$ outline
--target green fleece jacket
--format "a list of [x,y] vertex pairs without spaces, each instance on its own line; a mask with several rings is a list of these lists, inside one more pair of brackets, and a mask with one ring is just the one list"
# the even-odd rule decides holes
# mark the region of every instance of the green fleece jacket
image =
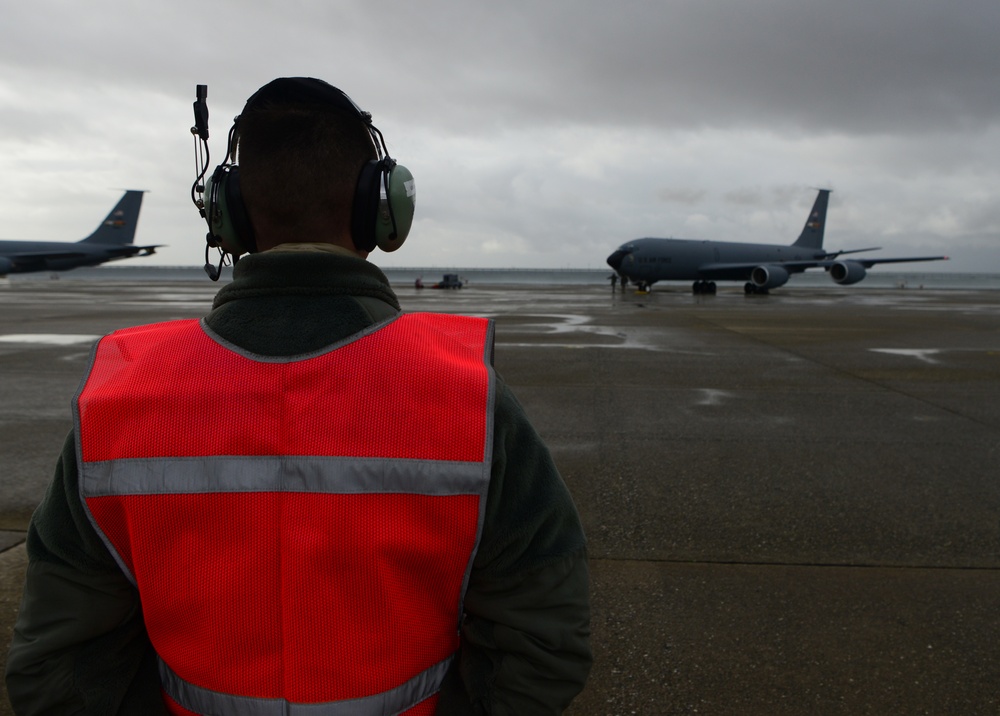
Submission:
[[[443,687],[438,712],[442,714],[559,714],[582,688],[590,669],[588,577],[584,538],[576,508],[546,448],[508,388],[498,378],[492,472],[481,544],[475,559],[466,596],[460,653]],[[27,541],[29,564],[25,589],[8,658],[6,679],[10,699],[17,714],[163,714],[155,656],[143,626],[141,597],[119,568],[89,522],[79,497],[75,437],[69,434],[47,494],[32,518]],[[247,351],[270,356],[289,356],[312,352],[351,336],[402,310],[385,277],[374,265],[359,259],[334,254],[269,252],[246,257],[236,265],[233,281],[220,290],[206,321],[218,335]]]

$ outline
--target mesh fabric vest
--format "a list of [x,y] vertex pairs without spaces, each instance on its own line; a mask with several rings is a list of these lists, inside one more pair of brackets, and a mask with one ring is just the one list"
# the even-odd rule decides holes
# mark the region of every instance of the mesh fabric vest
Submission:
[[178,321],[117,331],[100,341],[75,403],[82,497],[97,530],[140,593],[148,634],[160,659],[166,703],[174,713],[330,714],[433,713],[439,685],[457,648],[464,589],[480,535],[491,461],[493,399],[492,324],[484,319],[410,313],[324,351],[288,359],[248,355],[218,338],[199,321]]

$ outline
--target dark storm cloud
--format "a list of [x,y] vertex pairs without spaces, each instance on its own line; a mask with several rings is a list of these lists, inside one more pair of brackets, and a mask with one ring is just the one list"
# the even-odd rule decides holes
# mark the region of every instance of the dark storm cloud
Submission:
[[408,77],[410,100],[426,97],[422,111],[459,106],[468,121],[507,123],[539,121],[686,127],[764,126],[779,131],[794,129],[867,133],[925,131],[934,127],[969,128],[996,121],[1000,98],[994,90],[1000,55],[992,49],[1000,22],[1000,4],[990,0],[968,0],[955,3],[899,0],[804,3],[800,0],[577,3],[573,2],[515,3],[457,9],[449,14],[425,3],[411,4],[383,19],[394,39],[392,55],[404,58],[396,69]]
[[177,67],[201,67],[204,77],[245,91],[288,69],[309,68],[384,106],[395,100],[421,123],[453,121],[457,131],[556,123],[663,126],[675,128],[759,126],[772,130],[865,133],[923,132],[936,128],[967,130],[996,122],[1000,107],[994,79],[1000,74],[1000,54],[993,49],[1000,22],[1000,4],[994,0],[845,0],[835,3],[772,0],[526,1],[487,4],[438,1],[382,6],[370,3],[285,3],[279,15],[269,3],[217,3],[199,14],[183,3],[135,6],[112,3],[103,11],[66,6],[61,13],[40,12],[29,4],[14,5],[6,14],[4,40],[0,47],[0,63],[13,70],[29,65],[89,81],[170,85]]

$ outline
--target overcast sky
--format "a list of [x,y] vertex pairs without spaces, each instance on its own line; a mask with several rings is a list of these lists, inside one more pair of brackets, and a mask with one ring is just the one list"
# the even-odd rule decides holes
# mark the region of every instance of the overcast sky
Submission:
[[306,75],[329,80],[372,113],[394,156],[415,174],[418,200],[414,229],[401,251],[371,257],[383,266],[600,268],[614,247],[634,237],[651,236],[791,243],[801,229],[818,187],[832,188],[825,248],[884,247],[876,256],[950,255],[936,270],[1000,272],[1000,53],[995,50],[1000,23],[999,0],[613,0],[509,0],[497,3],[427,0],[405,3],[329,0],[136,2],[35,0],[5,4],[0,36],[0,239],[77,240],[91,231],[127,188],[147,189],[136,243],[168,245],[147,262],[191,266],[202,263],[205,228],[188,198],[195,167],[191,127],[195,84],[209,85],[213,163],[224,155],[227,129],[249,95],[275,76]]

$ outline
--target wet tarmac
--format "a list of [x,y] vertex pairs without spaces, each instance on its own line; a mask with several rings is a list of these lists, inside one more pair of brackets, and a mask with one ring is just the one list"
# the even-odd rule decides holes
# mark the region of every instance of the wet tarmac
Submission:
[[[1000,428],[1000,292],[842,288],[784,288],[770,296],[745,297],[740,289],[721,289],[717,296],[693,296],[680,287],[624,295],[599,286],[525,287],[475,286],[452,292],[403,287],[397,290],[404,308],[488,315],[497,319],[496,363],[550,447],[581,511],[590,544],[595,664],[589,684],[567,713],[577,716],[632,714],[991,714],[1000,712],[1000,482],[997,469]],[[0,639],[6,645],[17,606],[24,566],[23,529],[45,489],[70,421],[69,405],[95,337],[122,326],[204,314],[217,287],[208,283],[100,283],[65,280],[0,284]]]

